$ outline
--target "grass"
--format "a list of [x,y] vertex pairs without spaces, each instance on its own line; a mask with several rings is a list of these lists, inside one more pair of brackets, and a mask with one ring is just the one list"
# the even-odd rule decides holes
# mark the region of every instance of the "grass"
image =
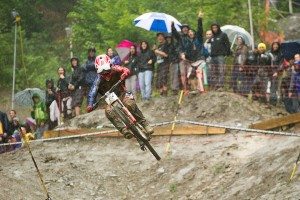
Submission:
[[177,187],[176,183],[172,183],[171,185],[170,183],[169,190],[171,193],[175,193],[177,191]]

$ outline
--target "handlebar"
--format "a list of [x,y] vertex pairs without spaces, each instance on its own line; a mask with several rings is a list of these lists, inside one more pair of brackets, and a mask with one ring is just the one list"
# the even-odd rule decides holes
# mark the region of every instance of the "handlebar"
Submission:
[[116,89],[116,88],[123,80],[120,79],[117,83],[112,86],[103,96],[101,96],[97,102],[93,104],[93,110],[97,107],[101,100],[105,97],[110,93]]

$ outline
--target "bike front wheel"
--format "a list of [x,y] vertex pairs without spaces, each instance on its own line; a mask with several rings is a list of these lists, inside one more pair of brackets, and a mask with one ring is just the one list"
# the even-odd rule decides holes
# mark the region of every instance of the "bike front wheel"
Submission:
[[122,108],[115,106],[117,107],[114,107],[115,112],[119,115],[121,119],[124,123],[131,131],[136,138],[138,140],[142,141],[142,142],[152,154],[157,160],[159,160],[161,159],[157,152],[156,152],[152,146],[149,142],[148,139],[143,132],[138,126],[134,124],[129,120],[127,116],[122,109]]

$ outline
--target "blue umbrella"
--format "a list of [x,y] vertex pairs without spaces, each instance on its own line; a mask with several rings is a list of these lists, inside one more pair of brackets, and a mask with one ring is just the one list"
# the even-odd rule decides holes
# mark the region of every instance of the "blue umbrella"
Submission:
[[175,27],[177,31],[180,31],[181,23],[175,18],[174,17],[164,13],[150,12],[148,13],[146,13],[136,18],[134,21],[135,26],[145,29],[149,31],[160,32],[167,33],[171,33],[171,23],[174,22]]

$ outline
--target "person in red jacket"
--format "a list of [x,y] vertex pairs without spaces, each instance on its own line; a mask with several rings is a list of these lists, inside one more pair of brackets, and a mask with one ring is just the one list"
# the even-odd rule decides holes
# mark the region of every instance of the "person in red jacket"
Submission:
[[[97,94],[103,95],[114,85],[120,80],[125,80],[130,75],[130,71],[128,68],[117,65],[113,65],[109,56],[104,54],[96,57],[95,62],[95,66],[97,70],[98,76],[95,81],[89,93],[88,98],[88,102],[87,111],[90,112],[93,110],[93,105],[95,101]],[[134,97],[131,93],[126,91],[125,83],[123,81],[114,91],[115,93],[129,110],[140,124],[144,127],[148,134],[153,134],[153,129],[146,120],[144,116],[138,107],[135,101]],[[119,118],[113,111],[110,105],[108,105],[105,110],[106,117],[110,120],[113,125],[123,134],[126,139],[130,139],[133,135],[129,131],[124,125]]]

